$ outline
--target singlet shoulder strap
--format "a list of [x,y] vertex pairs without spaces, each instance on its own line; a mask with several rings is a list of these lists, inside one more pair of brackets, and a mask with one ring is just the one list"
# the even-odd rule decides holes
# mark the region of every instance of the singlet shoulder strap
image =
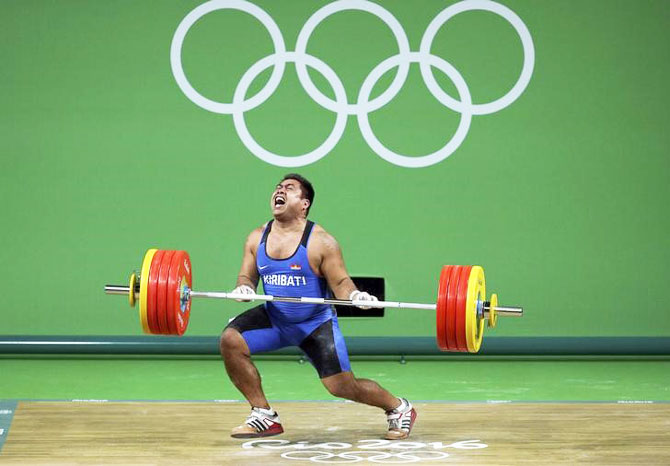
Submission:
[[265,243],[271,230],[272,224],[274,220],[270,220],[266,226],[263,233],[260,243],[261,244]]
[[306,224],[300,244],[305,247],[307,247],[307,243],[312,230],[314,225],[314,222],[308,220]]
[[[307,220],[306,224],[300,244],[305,247],[306,247],[312,230],[314,225],[314,222]],[[270,220],[266,226],[261,239],[260,244],[262,244],[266,242],[269,234],[271,230],[272,224],[274,220]]]

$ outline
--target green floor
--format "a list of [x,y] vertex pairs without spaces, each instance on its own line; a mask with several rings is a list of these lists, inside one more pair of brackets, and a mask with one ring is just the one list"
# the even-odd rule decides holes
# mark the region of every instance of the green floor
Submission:
[[[670,401],[670,358],[651,360],[630,359],[558,360],[536,359],[410,360],[405,364],[388,360],[380,361],[356,360],[351,363],[356,376],[374,379],[394,393],[415,400],[476,401]],[[223,365],[218,359],[54,359],[14,359],[6,357],[0,360],[0,399],[94,399],[117,400],[237,400],[241,397],[227,378]],[[266,394],[270,400],[322,400],[333,399],[321,385],[313,368],[308,364],[301,364],[294,360],[257,360],[256,364],[262,376]]]

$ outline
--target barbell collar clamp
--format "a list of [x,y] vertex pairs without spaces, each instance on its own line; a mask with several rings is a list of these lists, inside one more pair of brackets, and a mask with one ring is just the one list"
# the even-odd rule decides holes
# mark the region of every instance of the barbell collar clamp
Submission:
[[[109,285],[105,285],[104,290],[106,294],[115,295],[128,295],[130,286],[116,285],[111,285],[107,284]],[[138,289],[134,291],[137,298],[139,295]]]

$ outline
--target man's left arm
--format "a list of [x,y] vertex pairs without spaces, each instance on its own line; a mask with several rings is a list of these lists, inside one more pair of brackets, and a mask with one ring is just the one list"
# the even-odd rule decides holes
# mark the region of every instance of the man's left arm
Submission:
[[365,300],[376,301],[377,298],[366,293],[358,290],[347,272],[340,246],[332,236],[324,232],[320,236],[321,263],[320,268],[320,272],[325,278],[334,295],[338,299]]

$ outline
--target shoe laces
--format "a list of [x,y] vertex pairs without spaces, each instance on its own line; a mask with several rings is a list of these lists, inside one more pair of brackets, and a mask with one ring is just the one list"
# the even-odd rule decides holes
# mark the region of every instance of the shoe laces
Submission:
[[401,429],[401,419],[405,413],[398,411],[394,409],[386,412],[387,416],[387,420],[389,425],[389,429]]
[[412,406],[407,401],[407,406],[404,411],[400,411],[396,409],[390,410],[386,412],[388,424],[389,424],[389,430],[402,430],[401,426],[403,417],[408,416],[412,409]]

